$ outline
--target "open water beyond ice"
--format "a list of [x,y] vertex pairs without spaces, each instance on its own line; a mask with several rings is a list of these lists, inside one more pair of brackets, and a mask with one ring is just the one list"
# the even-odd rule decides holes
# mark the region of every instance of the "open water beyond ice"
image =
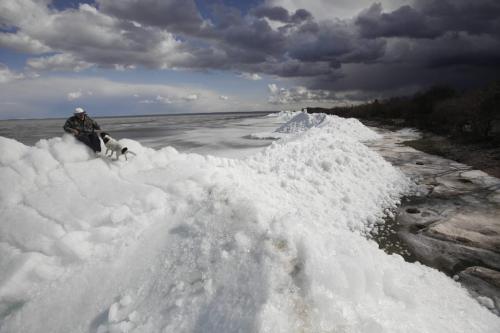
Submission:
[[474,299],[457,283],[438,271],[384,252],[367,236],[370,231],[411,187],[409,180],[398,170],[362,143],[380,136],[355,120],[321,115],[283,114],[251,120],[269,124],[260,126],[246,126],[246,138],[281,138],[265,148],[238,159],[184,152],[169,146],[157,150],[133,139],[119,140],[138,154],[127,162],[94,157],[69,135],[40,140],[32,146],[10,138],[0,138],[0,332],[499,332],[500,320]]

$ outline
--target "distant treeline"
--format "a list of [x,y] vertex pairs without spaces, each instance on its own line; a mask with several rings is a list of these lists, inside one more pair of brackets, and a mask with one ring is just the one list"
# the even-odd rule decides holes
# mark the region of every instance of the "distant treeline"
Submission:
[[427,90],[419,92],[412,96],[396,97],[385,100],[376,100],[370,103],[355,106],[343,107],[337,107],[329,109],[317,108],[306,108],[311,113],[321,112],[346,117],[354,117],[359,119],[376,120],[393,125],[414,127],[424,130],[451,137],[462,142],[475,142],[488,141],[496,145],[500,145],[500,81],[491,83],[483,88],[465,91],[458,91],[448,86],[434,86]]

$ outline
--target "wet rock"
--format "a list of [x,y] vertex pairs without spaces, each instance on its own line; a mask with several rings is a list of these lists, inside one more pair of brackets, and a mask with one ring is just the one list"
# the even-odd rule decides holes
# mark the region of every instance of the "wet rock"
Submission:
[[470,267],[461,273],[462,275],[462,273],[475,276],[482,279],[483,280],[493,286],[500,288],[500,271],[492,270],[484,267],[480,267],[476,266],[477,267]]
[[416,214],[420,213],[420,210],[416,208],[412,207],[408,208],[406,210],[407,213],[412,214]]
[[455,214],[447,219],[428,228],[427,233],[436,238],[464,244],[490,250],[495,251],[500,253],[500,212],[486,214],[479,211],[474,211],[470,212],[464,212]]
[[458,281],[467,286],[472,295],[478,297],[483,297],[485,296],[492,301],[493,308],[485,302],[480,302],[498,315],[500,315],[500,271],[498,271],[478,266],[474,266],[466,269],[458,274]]
[[471,181],[467,182],[463,182],[459,180],[459,174],[456,172],[454,172],[443,176],[435,177],[438,184],[434,189],[433,194],[436,195],[447,197],[457,196],[471,192],[477,189],[476,185]]
[[468,267],[475,266],[480,266],[487,267],[500,271],[500,254],[492,251],[435,238],[426,234],[425,228],[422,232],[413,233],[409,230],[400,231],[399,236],[403,239],[417,259],[419,261],[429,266],[434,267],[450,275],[454,275]]
[[474,170],[469,166],[443,158],[418,151],[400,144],[406,139],[397,132],[384,133],[384,139],[371,146],[391,163],[401,169],[408,177],[416,182],[415,190],[412,196],[403,201],[396,215],[398,230],[397,235],[414,258],[426,265],[436,268],[452,276],[456,274],[460,282],[476,295],[479,301],[494,312],[500,315],[499,310],[500,279],[497,274],[500,270],[500,179],[491,176],[482,171]]
[[488,201],[492,203],[500,204],[500,191],[498,192],[494,192],[487,196]]
[[[413,197],[408,201],[403,201],[402,206],[398,209],[396,217],[399,224],[407,226],[416,225],[423,225],[427,226],[440,221],[456,213],[457,207],[455,206],[447,200],[443,200],[438,198],[433,198],[425,197],[417,198]],[[420,213],[411,214],[412,208],[416,208]],[[406,211],[410,208],[410,212]],[[414,207],[418,205],[418,208]]]

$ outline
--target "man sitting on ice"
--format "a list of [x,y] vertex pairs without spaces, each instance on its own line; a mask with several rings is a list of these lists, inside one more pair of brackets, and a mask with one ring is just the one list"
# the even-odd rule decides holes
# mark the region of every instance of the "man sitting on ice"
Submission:
[[79,107],[75,109],[73,116],[67,119],[65,124],[63,127],[65,131],[74,135],[76,139],[82,142],[88,146],[96,153],[101,152],[101,145],[99,137],[95,131],[100,131],[101,129],[97,122],[86,115],[86,112],[81,108]]

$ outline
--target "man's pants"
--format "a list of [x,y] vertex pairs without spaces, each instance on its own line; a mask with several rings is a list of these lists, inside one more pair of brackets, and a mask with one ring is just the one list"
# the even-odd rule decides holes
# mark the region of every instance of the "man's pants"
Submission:
[[101,145],[100,140],[97,134],[95,133],[82,133],[75,137],[77,138],[77,139],[85,144],[89,147],[95,152],[100,152],[101,150]]

